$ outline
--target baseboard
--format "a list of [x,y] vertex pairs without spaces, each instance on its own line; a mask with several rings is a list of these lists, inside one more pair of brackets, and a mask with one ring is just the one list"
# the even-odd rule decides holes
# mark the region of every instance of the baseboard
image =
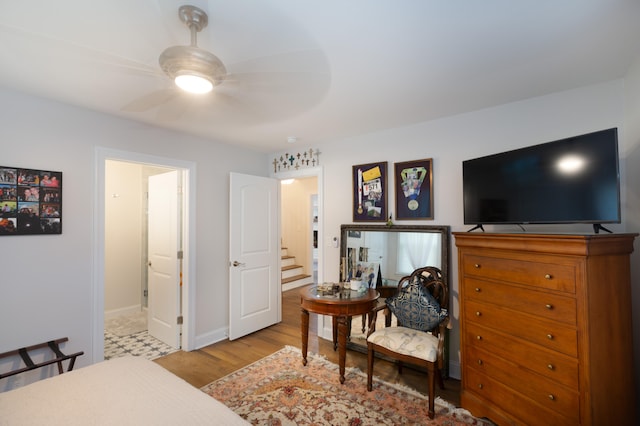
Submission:
[[449,360],[449,377],[460,380],[461,378],[461,367],[459,362],[455,362],[450,359]]
[[104,318],[109,319],[114,318],[120,316],[135,314],[141,311],[142,308],[140,304],[136,305],[121,308],[110,310],[104,312]]
[[228,327],[224,327],[201,335],[196,336],[195,341],[195,349],[199,349],[224,340],[228,340]]

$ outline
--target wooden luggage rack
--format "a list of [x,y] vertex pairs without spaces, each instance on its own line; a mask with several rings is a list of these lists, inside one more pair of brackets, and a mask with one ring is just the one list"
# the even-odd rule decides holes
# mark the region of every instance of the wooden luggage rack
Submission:
[[[0,379],[53,364],[57,362],[59,375],[64,372],[62,362],[70,359],[67,371],[72,371],[77,357],[84,354],[83,350],[74,354],[66,355],[60,351],[59,344],[68,341],[67,337],[58,339],[2,353],[0,355],[0,359],[17,355],[21,357],[26,367],[19,368],[5,373],[0,373]],[[55,358],[38,363],[33,362],[28,352],[48,347],[52,350],[56,357]]]

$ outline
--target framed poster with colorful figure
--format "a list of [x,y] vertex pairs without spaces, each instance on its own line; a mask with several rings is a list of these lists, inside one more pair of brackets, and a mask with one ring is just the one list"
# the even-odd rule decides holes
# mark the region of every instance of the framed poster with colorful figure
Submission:
[[433,207],[433,175],[432,158],[412,161],[395,163],[395,188],[396,206],[395,215],[397,220],[415,220],[419,219],[430,220],[434,220]]

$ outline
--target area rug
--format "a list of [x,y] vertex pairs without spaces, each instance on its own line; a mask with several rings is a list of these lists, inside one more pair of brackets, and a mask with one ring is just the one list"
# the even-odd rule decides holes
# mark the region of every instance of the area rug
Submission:
[[249,422],[256,425],[455,425],[490,425],[490,423],[472,416],[468,411],[458,408],[437,397],[435,401],[435,417],[432,421],[428,417],[428,397],[411,389],[374,379],[374,388],[371,393],[366,391],[366,374],[355,368],[347,368],[344,385],[339,384],[338,366],[320,356],[309,353],[307,366],[302,366],[301,350],[290,346],[203,387],[203,391],[226,405]]

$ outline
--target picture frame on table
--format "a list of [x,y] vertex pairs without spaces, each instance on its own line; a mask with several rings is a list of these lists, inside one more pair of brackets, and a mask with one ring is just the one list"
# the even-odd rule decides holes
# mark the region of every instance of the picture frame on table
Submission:
[[387,196],[387,162],[378,162],[352,166],[353,194],[353,222],[386,222],[388,217]]
[[433,160],[430,158],[418,160],[394,163],[395,195],[395,219],[400,220],[434,220],[433,191]]

